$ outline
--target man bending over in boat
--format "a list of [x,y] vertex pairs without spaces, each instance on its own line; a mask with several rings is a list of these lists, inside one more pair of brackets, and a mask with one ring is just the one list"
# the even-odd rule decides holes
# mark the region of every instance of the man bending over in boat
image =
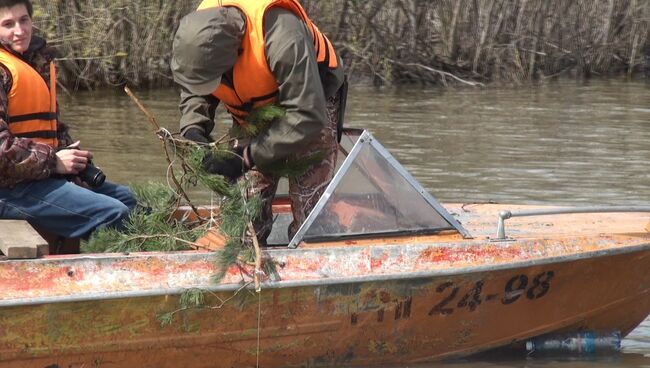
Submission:
[[79,176],[89,165],[93,153],[79,148],[79,142],[73,142],[65,125],[59,121],[55,93],[56,84],[52,50],[47,47],[44,40],[32,34],[32,3],[28,0],[0,0],[0,219],[24,219],[36,227],[62,237],[86,237],[99,226],[119,226],[135,205],[135,200],[128,188],[105,182],[96,182],[96,188],[80,181]]
[[345,92],[343,67],[330,42],[311,21],[297,0],[204,0],[196,11],[184,17],[174,38],[171,65],[174,79],[181,87],[181,132],[185,138],[202,143],[211,142],[210,134],[214,127],[215,109],[221,101],[232,116],[234,126],[249,124],[247,117],[255,109],[272,104],[283,108],[286,115],[277,119],[254,136],[239,140],[233,148],[235,154],[226,159],[204,159],[204,165],[208,171],[235,180],[246,173],[253,183],[252,194],[260,193],[264,206],[261,217],[254,224],[260,241],[264,242],[270,232],[272,223],[271,203],[277,189],[279,178],[268,169],[296,158],[307,157],[317,152],[322,159],[299,176],[289,178],[289,194],[292,206],[293,221],[289,228],[290,238],[296,232],[318,200],[335,173],[337,146],[337,126],[340,121]]

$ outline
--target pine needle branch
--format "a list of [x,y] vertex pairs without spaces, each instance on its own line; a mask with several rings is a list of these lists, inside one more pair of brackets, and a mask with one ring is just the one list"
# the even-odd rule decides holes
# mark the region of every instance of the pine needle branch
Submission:
[[[218,223],[220,231],[227,240],[225,245],[219,252],[216,263],[219,271],[213,276],[215,281],[221,281],[231,267],[236,266],[239,270],[243,281],[252,278],[257,292],[261,292],[261,275],[276,273],[273,260],[263,260],[259,242],[253,223],[261,214],[263,204],[259,195],[248,197],[252,183],[246,177],[234,183],[221,176],[206,172],[204,162],[208,156],[212,159],[225,159],[234,154],[232,147],[234,139],[252,138],[264,131],[274,122],[285,116],[285,109],[270,104],[253,110],[246,120],[246,124],[233,128],[230,133],[211,143],[198,143],[176,136],[158,125],[153,116],[127,87],[125,91],[147,118],[161,142],[168,165],[168,191],[174,191],[166,202],[148,205],[149,212],[135,211],[129,220],[126,231],[118,232],[113,231],[99,232],[85,248],[93,250],[101,243],[113,245],[103,249],[111,251],[130,251],[147,250],[157,247],[156,250],[173,250],[179,247],[199,247],[195,240],[214,223]],[[203,218],[185,190],[188,185],[202,185],[220,196],[218,219]],[[213,306],[206,306],[202,293],[191,290],[181,296],[178,309],[158,316],[162,326],[171,323],[174,315],[188,309],[221,308],[230,298]],[[276,167],[269,168],[275,176],[289,176],[300,175],[323,157],[319,152],[299,159],[295,158],[278,163]],[[176,220],[173,214],[184,200],[198,219],[198,225],[189,227],[181,220]],[[180,167],[182,172],[177,175],[174,166]],[[250,266],[254,266],[253,275],[249,272]],[[157,193],[162,198],[164,193]]]

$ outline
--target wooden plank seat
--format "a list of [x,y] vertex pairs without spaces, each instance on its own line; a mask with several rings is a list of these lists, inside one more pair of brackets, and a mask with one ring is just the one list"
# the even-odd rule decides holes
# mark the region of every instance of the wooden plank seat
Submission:
[[37,258],[49,254],[49,247],[47,241],[27,222],[23,220],[0,220],[0,251],[6,258],[13,259],[24,259]]

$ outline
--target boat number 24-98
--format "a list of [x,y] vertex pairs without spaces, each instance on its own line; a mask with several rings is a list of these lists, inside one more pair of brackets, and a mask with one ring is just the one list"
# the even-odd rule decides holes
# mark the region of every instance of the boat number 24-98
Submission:
[[435,290],[438,294],[443,294],[443,299],[429,310],[429,316],[440,315],[448,315],[453,313],[455,309],[467,308],[470,311],[474,311],[481,303],[500,300],[501,304],[508,305],[517,302],[520,298],[524,297],[530,300],[534,300],[545,296],[549,291],[550,287],[550,283],[554,276],[554,271],[545,271],[537,275],[530,280],[528,276],[522,274],[514,276],[505,284],[503,296],[499,294],[490,294],[483,296],[483,292],[484,280],[477,281],[471,289],[463,294],[460,286],[457,285],[450,281],[438,285]]

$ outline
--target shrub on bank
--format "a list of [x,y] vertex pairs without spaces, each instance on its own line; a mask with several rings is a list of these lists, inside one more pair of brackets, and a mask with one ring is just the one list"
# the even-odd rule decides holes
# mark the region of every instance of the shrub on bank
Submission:
[[57,46],[60,55],[59,70],[59,79],[63,86],[74,89],[83,88],[93,88],[104,85],[119,85],[127,82],[131,85],[156,87],[171,85],[172,81],[169,69],[169,64],[173,34],[181,18],[196,7],[197,1],[177,0],[152,1],[148,0],[87,0],[63,1],[35,0],[34,4],[35,12],[35,25],[43,36],[52,44]]
[[[633,74],[644,70],[647,50],[650,15],[650,7],[645,1],[576,0],[531,1],[527,0],[443,0],[439,1],[421,0],[368,1],[352,0],[302,0],[303,4],[320,29],[328,35],[344,59],[350,75],[378,84],[423,83],[438,84],[493,81],[520,82],[560,76],[588,77],[594,75]],[[169,68],[172,38],[181,17],[197,7],[199,0],[77,0],[68,2],[35,0],[36,24],[42,33],[61,50],[62,84],[74,88],[89,88],[127,82],[132,85],[157,87],[172,85]]]

